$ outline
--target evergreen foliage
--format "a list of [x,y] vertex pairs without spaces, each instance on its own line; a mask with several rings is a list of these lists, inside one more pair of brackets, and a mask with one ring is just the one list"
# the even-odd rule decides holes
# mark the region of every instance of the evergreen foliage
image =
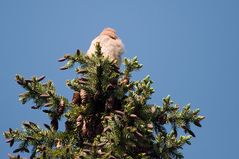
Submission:
[[[184,144],[190,144],[190,139],[196,136],[190,128],[191,122],[201,128],[200,121],[204,119],[204,116],[199,115],[199,109],[191,110],[190,105],[186,105],[181,109],[171,100],[170,96],[165,97],[162,102],[162,106],[149,104],[148,101],[155,90],[151,87],[152,81],[148,76],[141,80],[137,81],[131,80],[132,72],[140,69],[142,65],[138,63],[137,58],[129,59],[125,58],[123,62],[125,66],[123,72],[118,68],[116,62],[103,57],[101,50],[100,44],[96,44],[96,53],[91,57],[86,56],[78,50],[72,55],[66,55],[57,61],[67,61],[67,63],[59,69],[64,70],[74,67],[79,77],[66,82],[67,86],[74,91],[72,100],[70,101],[64,97],[57,94],[57,92],[51,80],[43,84],[44,76],[38,78],[34,76],[30,81],[19,75],[16,75],[16,80],[19,85],[23,87],[26,91],[19,96],[20,103],[24,104],[31,100],[36,104],[30,108],[40,110],[49,116],[51,122],[48,124],[44,124],[45,129],[32,122],[23,122],[23,130],[13,130],[10,128],[4,134],[10,146],[18,142],[18,147],[12,152],[18,155],[9,155],[10,159],[21,158],[18,153],[24,152],[29,153],[30,158],[47,159],[52,159],[56,158],[63,159],[90,159],[94,158],[111,159],[179,159],[184,157],[180,150],[183,148]],[[61,118],[65,118],[65,130],[58,130],[58,123]],[[186,134],[179,130],[182,129]]]

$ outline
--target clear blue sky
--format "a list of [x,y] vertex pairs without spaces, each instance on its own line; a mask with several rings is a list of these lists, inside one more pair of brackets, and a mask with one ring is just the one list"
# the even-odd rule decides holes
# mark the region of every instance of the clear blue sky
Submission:
[[[16,0],[0,0],[0,7],[0,96],[1,103],[0,132],[6,131],[10,127],[19,129],[22,121],[30,120],[41,124],[48,121],[43,113],[30,110],[31,104],[21,105],[18,101],[18,94],[24,91],[14,81],[15,74],[19,73],[27,77],[34,75],[46,75],[48,79],[53,80],[58,90],[58,93],[71,98],[72,93],[65,85],[65,80],[76,77],[73,73],[59,71],[60,64],[55,61],[65,53],[72,53],[78,48],[84,51],[88,48],[92,39],[105,27],[110,26],[117,30],[126,47],[125,57],[131,57],[138,56],[140,62],[144,64],[142,71],[134,74],[134,79],[140,79],[149,74],[154,82],[155,93],[151,102],[161,104],[161,98],[170,94],[175,101],[181,105],[191,103],[194,109],[198,107],[206,117],[202,129],[194,128],[197,137],[192,140],[192,146],[185,146],[183,151],[186,159],[234,159],[238,158],[239,110],[238,102],[239,78],[239,0],[170,0],[153,0],[149,1],[123,0],[115,2],[109,0],[101,1],[85,1],[73,0],[67,3],[62,0],[46,0],[36,1],[26,0],[22,1]],[[11,152],[3,137],[0,135],[0,159],[6,158],[7,152]]]

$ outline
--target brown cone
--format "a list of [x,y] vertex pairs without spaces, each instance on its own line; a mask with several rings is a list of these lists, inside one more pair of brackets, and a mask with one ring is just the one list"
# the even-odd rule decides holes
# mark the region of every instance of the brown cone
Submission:
[[81,89],[80,92],[81,103],[84,104],[87,102],[88,97],[87,92],[83,89]]
[[55,118],[53,118],[51,122],[51,126],[53,130],[57,131],[58,129],[58,120]]
[[76,91],[75,91],[72,98],[72,102],[73,104],[80,105],[81,101],[81,99],[80,92]]

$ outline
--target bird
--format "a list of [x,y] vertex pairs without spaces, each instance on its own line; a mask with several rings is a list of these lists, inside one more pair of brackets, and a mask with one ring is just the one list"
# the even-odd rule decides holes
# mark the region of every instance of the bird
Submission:
[[116,31],[115,29],[108,27],[104,29],[103,30],[93,41],[92,41],[90,46],[86,54],[86,55],[90,57],[95,53],[96,49],[95,47],[97,43],[99,43],[101,47],[101,51],[102,51],[104,58],[106,58],[108,57],[111,61],[116,60],[117,62],[116,61],[117,66],[120,66],[121,60],[121,55],[123,54],[124,50],[124,45],[120,38],[117,36]]

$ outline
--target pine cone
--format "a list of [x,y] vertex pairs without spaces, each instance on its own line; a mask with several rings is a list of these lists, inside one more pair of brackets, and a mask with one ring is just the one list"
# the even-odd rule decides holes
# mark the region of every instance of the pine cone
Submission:
[[72,98],[72,102],[73,104],[80,105],[81,101],[81,99],[80,92],[76,91],[75,91]]
[[80,92],[81,103],[84,104],[86,104],[88,97],[88,96],[87,92],[83,89],[81,89]]
[[65,103],[63,99],[61,99],[59,104],[58,111],[59,114],[63,114],[65,109]]
[[83,120],[83,125],[81,131],[82,135],[85,136],[87,135],[87,131],[86,122],[87,121]]
[[58,119],[54,118],[53,118],[51,122],[51,126],[53,130],[57,131],[58,129]]
[[81,127],[83,123],[82,122],[83,116],[81,115],[79,115],[76,120],[76,123],[77,127]]

